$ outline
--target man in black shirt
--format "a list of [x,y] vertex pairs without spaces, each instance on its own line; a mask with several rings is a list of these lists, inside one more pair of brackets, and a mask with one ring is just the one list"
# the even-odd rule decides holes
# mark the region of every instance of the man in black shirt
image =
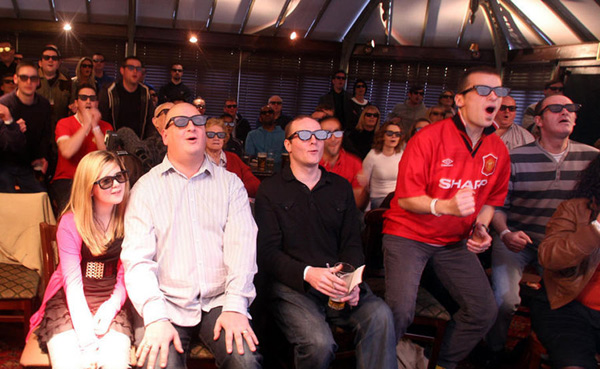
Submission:
[[320,97],[319,101],[319,105],[328,105],[334,107],[334,114],[340,121],[344,130],[348,130],[355,127],[349,127],[349,123],[353,115],[353,110],[352,97],[344,88],[346,81],[346,72],[342,70],[338,70],[332,77],[331,82],[332,88],[328,93]]
[[175,63],[171,65],[170,73],[171,75],[171,80],[160,88],[159,95],[159,104],[167,102],[177,102],[182,101],[192,103],[192,93],[190,89],[182,83],[182,77],[184,72],[182,64]]
[[[360,368],[396,368],[395,337],[391,312],[386,304],[372,293],[364,282],[349,292],[346,283],[334,274],[340,267],[327,267],[341,261],[358,267],[364,263],[360,233],[360,221],[351,186],[344,178],[325,170],[318,165],[323,152],[324,140],[330,135],[329,131],[322,130],[318,122],[308,117],[299,117],[288,124],[284,144],[290,158],[290,166],[263,182],[259,188],[255,205],[258,234],[258,261],[259,273],[264,273],[271,284],[264,291],[277,323],[289,342],[294,346],[296,369],[328,368],[337,347],[328,324],[332,323],[356,332],[356,350]],[[347,305],[340,311],[328,308],[328,297],[340,297]]]
[[16,70],[16,66],[17,64],[14,59],[15,51],[14,47],[12,46],[10,42],[0,42],[0,76],[4,76],[6,74],[14,75]]
[[23,62],[18,65],[13,81],[17,84],[17,90],[0,98],[0,117],[2,121],[0,129],[0,192],[45,192],[44,186],[34,177],[34,169],[43,175],[48,170],[48,159],[51,135],[50,126],[50,105],[47,99],[35,93],[40,81],[37,70],[31,63]]
[[112,83],[107,89],[101,91],[99,102],[99,109],[102,114],[102,120],[111,123],[116,130],[122,127],[129,127],[141,138],[146,138],[154,134],[156,134],[151,122],[153,109],[150,97],[150,93],[148,87],[140,83],[142,72],[142,62],[136,57],[129,56],[125,59],[120,68],[120,72],[123,77],[121,81]]

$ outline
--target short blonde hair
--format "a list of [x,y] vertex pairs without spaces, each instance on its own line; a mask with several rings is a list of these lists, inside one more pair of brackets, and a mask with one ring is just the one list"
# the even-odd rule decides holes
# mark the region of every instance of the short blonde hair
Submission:
[[93,190],[94,184],[98,179],[106,166],[114,163],[124,171],[124,166],[120,158],[113,152],[98,150],[89,153],[82,158],[78,165],[74,176],[70,198],[62,214],[73,212],[77,230],[86,245],[94,256],[102,255],[106,250],[109,243],[116,239],[124,237],[124,214],[129,195],[129,182],[125,184],[123,202],[114,206],[107,232],[108,238],[105,236],[105,232],[95,217],[94,210]]

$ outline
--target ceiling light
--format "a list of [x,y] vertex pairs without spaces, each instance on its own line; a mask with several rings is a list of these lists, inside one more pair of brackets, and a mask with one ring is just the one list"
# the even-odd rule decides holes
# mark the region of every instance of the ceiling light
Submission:
[[192,35],[189,39],[189,42],[193,43],[197,43],[198,40],[196,36]]
[[65,23],[63,27],[63,30],[67,31],[71,31],[72,29],[72,25],[71,27],[70,23]]
[[291,40],[295,40],[297,38],[297,34],[295,31],[290,34],[290,38]]

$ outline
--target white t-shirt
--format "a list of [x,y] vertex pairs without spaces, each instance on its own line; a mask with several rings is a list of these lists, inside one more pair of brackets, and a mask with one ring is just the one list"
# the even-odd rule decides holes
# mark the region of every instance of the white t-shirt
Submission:
[[384,197],[395,190],[398,173],[398,166],[402,156],[403,151],[394,154],[390,156],[386,156],[381,152],[377,152],[373,149],[371,149],[363,161],[363,172],[365,177],[368,182],[370,190],[370,198],[379,198]]

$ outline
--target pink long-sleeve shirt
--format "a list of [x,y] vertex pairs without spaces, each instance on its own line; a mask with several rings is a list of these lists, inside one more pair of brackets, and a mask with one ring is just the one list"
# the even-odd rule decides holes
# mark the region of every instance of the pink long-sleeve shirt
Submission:
[[[81,255],[82,239],[77,230],[73,213],[66,213],[61,217],[57,231],[57,240],[60,263],[50,279],[46,289],[41,307],[30,319],[30,330],[27,339],[40,323],[43,317],[47,302],[52,297],[62,288],[64,288],[69,312],[81,348],[97,344],[98,339],[94,331],[93,315],[89,309],[84,293],[81,269]],[[124,268],[119,260],[117,278],[114,290],[111,297],[102,304],[109,303],[116,307],[115,311],[118,312],[125,302],[127,295],[124,280]]]

